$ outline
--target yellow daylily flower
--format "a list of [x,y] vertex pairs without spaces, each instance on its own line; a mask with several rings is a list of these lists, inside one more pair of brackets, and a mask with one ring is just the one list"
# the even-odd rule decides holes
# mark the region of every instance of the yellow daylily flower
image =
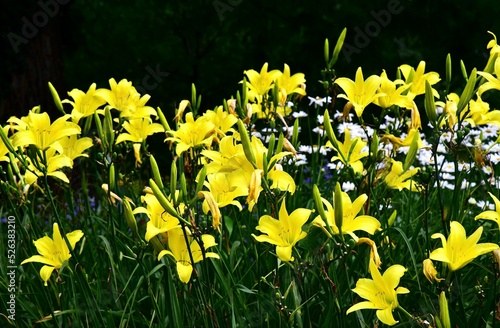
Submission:
[[140,146],[143,141],[149,136],[155,133],[164,132],[164,129],[162,125],[158,123],[151,123],[151,118],[135,118],[123,123],[123,128],[129,133],[121,133],[117,138],[115,143],[118,144],[124,141],[129,141],[134,142],[134,152],[136,163],[142,163],[140,155]]
[[91,148],[93,144],[92,139],[87,137],[79,138],[75,135],[72,136],[61,138],[59,142],[63,149],[62,154],[68,157],[73,160],[79,157],[88,157],[88,154],[83,153],[86,149]]
[[133,93],[130,97],[128,106],[120,112],[120,117],[126,118],[130,120],[142,118],[150,118],[151,116],[158,117],[156,110],[152,107],[146,105],[146,104],[152,96],[146,94],[142,96],[138,93]]
[[180,124],[177,131],[166,131],[173,136],[167,137],[164,141],[171,141],[176,143],[176,153],[179,157],[184,152],[191,148],[202,146],[209,147],[212,142],[215,125],[206,117],[202,116],[195,120],[194,120],[192,111],[185,114],[185,123]]
[[238,142],[232,134],[221,139],[219,147],[219,151],[207,150],[202,151],[202,155],[211,161],[206,165],[208,174],[219,172],[229,174],[229,178],[234,185],[243,186],[247,188],[247,202],[250,212],[257,201],[262,189],[261,183],[262,179],[273,180],[270,184],[270,189],[279,189],[294,194],[296,187],[294,179],[288,173],[283,171],[277,161],[286,156],[291,155],[291,152],[281,152],[272,156],[267,166],[267,176],[263,176],[264,168],[264,157],[267,157],[268,150],[258,138],[252,137],[250,145],[255,156],[256,169],[246,157],[242,144]]
[[[406,95],[401,94],[406,91],[410,86],[405,84],[404,81],[400,80],[392,81],[388,79],[385,69],[380,76],[381,82],[379,87],[378,92],[386,95],[376,98],[373,103],[383,108],[388,108],[394,105],[396,105],[402,108],[413,108],[413,101]],[[400,85],[399,88],[395,86]]]
[[129,141],[137,143],[141,143],[149,136],[155,133],[164,132],[164,129],[162,125],[158,123],[151,123],[151,120],[148,118],[137,118],[123,123],[123,128],[129,133],[122,133],[118,136],[116,140],[116,144],[125,141]]
[[61,145],[60,146],[59,140],[66,136],[76,135],[81,133],[81,129],[77,124],[67,121],[70,117],[70,115],[65,115],[57,119],[51,124],[50,118],[48,113],[36,113],[35,110],[31,110],[28,115],[20,119],[16,117],[12,117],[7,121],[14,124],[13,128],[17,131],[12,137],[12,143],[15,148],[19,146],[24,147],[30,145],[34,145],[41,150],[46,150],[51,147],[60,153],[64,152]]
[[[425,93],[425,81],[428,81],[431,86],[435,84],[440,81],[439,73],[433,72],[424,73],[426,64],[424,61],[420,61],[418,65],[416,70],[409,65],[405,64],[400,66],[399,68],[404,77],[407,84],[411,84],[407,96],[412,100],[418,95]],[[432,88],[432,91],[435,98],[439,98],[439,94],[436,90]]]
[[[277,78],[277,83],[280,90],[286,98],[286,96],[295,93],[304,96],[306,95],[305,89],[301,87],[306,82],[304,73],[297,73],[291,76],[290,69],[288,65],[284,63],[284,70],[282,74]],[[279,102],[283,104],[285,102]]]
[[235,184],[232,180],[230,174],[220,173],[214,173],[207,175],[204,185],[208,188],[208,191],[200,191],[200,196],[203,196],[205,199],[202,205],[202,208],[205,214],[210,210],[212,212],[214,228],[218,228],[220,224],[220,213],[219,209],[228,205],[235,205],[242,212],[242,207],[239,201],[236,200],[237,197],[248,195],[248,190],[247,186]]
[[[364,231],[372,235],[377,231],[380,230],[381,225],[379,221],[372,216],[366,215],[362,215],[358,216],[358,214],[362,209],[368,198],[367,194],[363,194],[359,196],[352,202],[349,196],[346,192],[341,191],[342,201],[342,224],[341,226],[342,234],[349,234],[356,242],[358,238],[354,232],[359,230]],[[313,225],[319,227],[328,235],[330,235],[324,227],[328,224],[334,234],[339,234],[340,232],[335,222],[334,211],[334,207],[326,199],[322,198],[322,201],[326,208],[325,214],[328,222],[324,222],[320,215],[313,220]]]
[[475,220],[481,219],[490,220],[496,222],[500,230],[500,200],[491,193],[489,191],[488,193],[493,200],[495,204],[495,211],[489,210],[485,211],[481,213],[475,217]]
[[479,95],[481,95],[486,91],[493,89],[500,90],[500,58],[496,58],[494,65],[494,72],[495,76],[489,73],[485,72],[477,72],[477,74],[484,77],[487,81],[479,87],[478,92]]
[[347,310],[346,314],[363,309],[377,309],[376,314],[379,320],[385,324],[392,326],[399,322],[395,320],[392,312],[399,307],[397,296],[399,294],[406,294],[410,292],[406,287],[397,287],[401,278],[407,269],[401,265],[396,264],[391,266],[381,275],[374,261],[370,258],[369,268],[372,279],[362,278],[357,281],[356,287],[352,290],[361,297],[367,300],[356,304],[352,306]]
[[[194,264],[199,262],[205,258],[219,258],[219,255],[213,252],[202,252],[201,248],[197,240],[192,237],[189,231],[187,231],[189,246],[186,243],[184,233],[182,228],[178,228],[169,232],[168,237],[168,246],[169,250],[163,250],[158,255],[158,261],[165,255],[170,255],[176,262],[176,267],[180,280],[187,285],[191,277]],[[204,233],[201,237],[204,250],[217,245],[213,236]],[[194,263],[191,262],[191,259],[190,252]]]
[[294,261],[292,254],[292,249],[298,241],[306,237],[307,233],[302,230],[302,226],[306,223],[312,210],[301,208],[296,209],[289,215],[286,209],[285,200],[283,200],[278,214],[279,218],[278,220],[268,215],[262,216],[256,229],[265,234],[257,236],[253,234],[251,235],[259,242],[265,242],[276,245],[276,253],[282,262]]
[[275,80],[279,78],[282,73],[278,70],[273,70],[268,73],[268,63],[266,62],[261,69],[260,73],[254,70],[247,70],[243,73],[248,77],[248,81],[247,85],[249,89],[249,99],[253,99],[256,96],[261,96],[266,95],[268,91],[272,88]]
[[490,252],[498,248],[498,245],[491,243],[485,243],[477,244],[484,228],[480,227],[471,235],[467,239],[464,227],[458,221],[452,221],[450,224],[450,233],[447,240],[442,233],[436,233],[431,236],[432,239],[440,238],[442,243],[443,247],[435,250],[430,254],[430,259],[447,263],[450,270],[455,271],[463,267],[479,256]]
[[116,79],[112,78],[109,81],[110,89],[103,88],[96,91],[96,95],[103,99],[108,103],[110,107],[115,109],[121,112],[124,111],[130,110],[130,106],[135,105],[131,101],[134,95],[138,94],[137,90],[132,86],[132,82],[125,79],[120,80],[117,84]]
[[451,93],[446,96],[446,103],[441,101],[435,102],[436,106],[441,106],[443,109],[445,116],[445,120],[443,120],[441,124],[444,124],[446,120],[448,122],[448,126],[453,130],[454,126],[458,123],[457,111],[457,107],[459,100],[460,97],[455,93]]
[[415,192],[421,190],[421,185],[413,181],[410,177],[414,176],[421,168],[413,168],[403,172],[403,164],[402,162],[391,159],[391,163],[390,172],[385,176],[384,180],[387,186],[392,189],[397,189],[400,191],[404,189]]
[[[61,268],[72,257],[69,249],[61,234],[57,223],[53,223],[53,236],[52,238],[45,236],[33,242],[39,255],[35,255],[21,262],[21,265],[30,262],[38,262],[44,264],[40,271],[40,275],[45,284],[43,285],[48,286],[47,281],[49,280],[53,270]],[[72,249],[74,249],[75,245],[84,235],[81,230],[76,230],[66,234],[66,236]]]
[[141,197],[142,202],[146,203],[146,207],[140,206],[133,210],[133,214],[143,213],[147,215],[149,219],[146,226],[145,240],[148,242],[152,238],[158,235],[180,227],[180,223],[178,219],[168,213],[162,206],[158,200],[155,195],[147,193]]
[[96,83],[93,83],[89,88],[86,93],[78,89],[74,89],[67,94],[73,98],[73,102],[67,99],[62,101],[62,103],[68,103],[72,105],[73,109],[71,115],[73,122],[78,123],[81,118],[89,116],[94,114],[98,108],[106,103],[106,100],[101,97],[99,91],[100,89],[96,90]]
[[336,79],[335,82],[337,84],[344,90],[345,94],[339,94],[338,97],[346,99],[353,105],[357,116],[360,118],[365,107],[376,100],[376,99],[385,95],[384,93],[376,93],[381,83],[381,79],[379,76],[373,75],[364,80],[361,67],[359,67],[356,72],[355,81],[344,77]]
[[477,93],[477,100],[471,99],[468,105],[469,111],[462,111],[463,114],[467,113],[467,117],[463,120],[469,122],[472,126],[476,126],[488,124],[494,124],[500,127],[500,110],[490,110],[489,103],[482,100],[481,96]]
[[215,132],[215,137],[218,143],[219,142],[219,138],[223,138],[229,132],[234,132],[234,129],[232,127],[237,122],[238,118],[236,116],[224,111],[222,106],[218,106],[214,111],[208,110],[202,115],[208,118],[209,121],[213,123]]
[[415,136],[417,139],[417,145],[418,149],[422,148],[423,147],[423,143],[420,136],[420,132],[415,128],[410,128],[405,138],[403,139],[399,137],[395,137],[394,135],[384,135],[381,139],[381,141],[385,141],[387,140],[391,142],[395,148],[397,148],[403,146],[410,146],[412,143]]
[[[39,158],[39,162],[42,170],[46,171],[47,176],[58,178],[64,182],[69,184],[69,180],[65,173],[60,170],[65,167],[73,168],[73,163],[72,159],[65,155],[57,154],[54,149],[50,149],[45,152],[45,164]],[[28,167],[25,173],[24,179],[27,185],[31,185],[35,183],[39,177],[45,175],[33,164],[32,160],[28,158]]]
[[362,152],[362,151],[368,144],[359,137],[353,138],[351,140],[350,130],[346,128],[344,134],[345,134],[343,143],[337,142],[337,145],[332,145],[332,143],[328,141],[325,147],[333,148],[338,154],[338,156],[333,156],[330,161],[339,160],[346,165],[351,167],[355,173],[363,173],[363,164],[361,161],[361,159],[369,155],[368,151]]

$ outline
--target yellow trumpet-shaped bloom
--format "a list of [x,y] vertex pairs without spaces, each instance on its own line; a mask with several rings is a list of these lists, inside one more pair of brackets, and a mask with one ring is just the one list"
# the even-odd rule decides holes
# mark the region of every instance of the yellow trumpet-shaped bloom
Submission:
[[337,84],[344,90],[345,94],[338,95],[339,98],[347,99],[353,106],[357,116],[361,117],[365,107],[376,100],[376,99],[386,95],[383,93],[376,93],[381,83],[381,79],[379,76],[373,75],[364,80],[364,79],[361,67],[359,67],[356,72],[355,81],[344,77],[336,79],[335,82]]
[[210,110],[206,111],[203,116],[208,118],[208,120],[214,124],[215,132],[215,136],[218,142],[220,138],[225,137],[228,132],[233,132],[234,130],[232,127],[238,120],[237,116],[231,114],[223,110],[223,106],[218,106],[214,111]]
[[202,205],[202,208],[205,214],[210,210],[213,217],[213,226],[217,229],[220,224],[220,220],[221,216],[220,212],[220,208],[230,205],[235,205],[242,212],[242,206],[236,198],[247,195],[248,193],[247,186],[234,183],[229,174],[219,173],[214,173],[207,176],[207,180],[203,183],[208,189],[208,191],[200,191],[199,195],[205,199]]
[[[409,109],[413,107],[413,101],[408,96],[403,94],[410,86],[405,84],[402,80],[391,81],[387,76],[385,69],[380,76],[381,82],[378,92],[386,94],[374,100],[375,104],[383,108],[388,108],[394,105],[396,105],[402,108],[407,108]],[[399,87],[396,86],[399,85]]]
[[40,169],[44,171],[48,175],[59,179],[66,183],[69,183],[69,180],[65,173],[60,170],[64,167],[73,168],[73,160],[65,155],[61,155],[56,153],[54,149],[50,149],[45,152],[44,162],[36,166],[33,164],[33,160],[28,159],[28,168],[25,173],[25,182],[30,185],[35,183],[39,177],[44,175],[44,172],[40,171]]
[[110,89],[100,89],[96,91],[96,94],[106,101],[110,107],[122,111],[128,110],[132,104],[131,102],[132,96],[138,93],[135,88],[129,80],[123,79],[118,82],[112,77],[109,81]]
[[261,69],[260,73],[254,70],[247,70],[243,73],[248,77],[248,81],[247,85],[249,89],[249,99],[253,99],[257,96],[262,96],[266,94],[271,89],[273,85],[275,80],[282,74],[279,70],[273,70],[268,73],[268,63],[265,63]]
[[489,192],[490,197],[492,198],[495,204],[495,211],[489,210],[481,213],[475,217],[475,220],[481,219],[490,220],[496,222],[500,230],[500,203],[499,199]]
[[[376,218],[368,215],[362,215],[358,216],[358,214],[362,209],[368,198],[367,194],[363,194],[356,198],[356,199],[353,203],[346,192],[341,191],[342,197],[342,234],[350,234],[356,242],[359,238],[353,232],[361,230],[373,235],[378,230],[380,230],[381,224]],[[334,234],[339,234],[339,227],[336,227],[334,215],[334,207],[326,199],[322,198],[322,201],[326,207],[326,211],[325,212],[328,222],[326,222],[318,215],[313,221],[313,225],[322,228],[327,235],[330,235],[324,227],[328,224]]]
[[297,242],[306,237],[307,233],[301,229],[302,227],[307,221],[311,212],[309,209],[299,208],[295,210],[289,215],[286,209],[285,202],[283,199],[279,212],[279,220],[275,219],[269,215],[265,215],[260,218],[259,223],[256,229],[267,235],[261,235],[257,236],[253,234],[251,235],[259,242],[265,242],[276,245],[276,252],[279,258],[283,261],[293,261],[292,250],[293,247]]
[[397,295],[409,293],[408,289],[404,287],[397,287],[400,281],[400,278],[404,275],[406,268],[400,265],[393,265],[386,270],[382,276],[372,258],[370,260],[369,268],[372,279],[362,278],[357,281],[356,286],[353,291],[361,297],[367,300],[356,304],[352,306],[347,310],[346,314],[363,309],[377,309],[376,314],[379,320],[385,324],[389,325],[393,325],[397,323],[392,313],[399,305]]
[[363,169],[363,164],[360,160],[368,155],[368,151],[363,151],[368,144],[359,137],[351,138],[350,129],[345,129],[344,143],[337,142],[337,145],[333,145],[328,140],[326,146],[334,149],[339,155],[331,157],[331,161],[339,160],[346,165],[351,166],[355,173],[362,173]]
[[453,271],[460,269],[472,261],[479,256],[490,252],[498,248],[498,245],[491,243],[485,243],[477,244],[484,228],[480,227],[471,235],[467,239],[464,227],[458,221],[452,221],[450,224],[450,233],[447,239],[440,233],[435,233],[430,237],[434,239],[440,237],[443,247],[435,250],[430,254],[430,259],[447,263],[450,270]]
[[145,240],[148,241],[155,236],[159,234],[167,232],[173,229],[179,228],[180,224],[178,219],[168,213],[162,206],[158,200],[155,195],[149,193],[141,197],[142,202],[146,203],[146,207],[138,207],[133,210],[133,214],[142,213],[146,214],[149,219],[146,226]]
[[485,78],[487,81],[479,87],[478,92],[479,96],[480,95],[486,91],[493,89],[500,90],[500,57],[496,59],[494,65],[494,72],[495,76],[487,72],[478,72],[477,74]]
[[[439,73],[434,72],[430,72],[424,73],[426,64],[423,60],[418,65],[416,70],[409,65],[405,64],[400,66],[399,68],[405,78],[406,83],[410,86],[407,95],[412,100],[418,95],[425,93],[425,82],[428,81],[431,86],[435,84],[440,81]],[[434,88],[432,90],[434,97],[439,98],[439,94]]]
[[149,136],[155,133],[164,132],[164,129],[162,125],[158,123],[151,123],[151,118],[135,118],[123,124],[123,128],[129,133],[122,133],[118,136],[116,140],[116,144],[120,143],[124,141],[130,141],[135,143],[134,148],[134,152],[136,163],[142,163],[140,155],[140,146],[143,141]]
[[389,188],[393,189],[397,189],[400,191],[404,189],[407,189],[411,191],[419,191],[422,186],[412,180],[411,177],[415,175],[419,170],[419,168],[415,168],[404,171],[402,162],[391,159],[392,164],[389,173],[385,177],[385,182]]
[[67,121],[70,117],[70,115],[65,115],[57,119],[51,124],[50,118],[47,112],[36,113],[33,109],[28,115],[20,119],[16,117],[12,117],[7,121],[14,124],[14,129],[18,131],[12,136],[12,143],[14,147],[34,145],[41,150],[46,150],[49,148],[54,148],[58,153],[63,153],[63,148],[58,141],[64,137],[80,134],[82,129],[77,124]]
[[[21,265],[30,262],[37,262],[45,264],[40,271],[40,275],[46,287],[49,279],[54,269],[59,269],[70,259],[71,255],[70,251],[63,237],[62,237],[57,223],[53,223],[53,236],[52,238],[45,236],[33,242],[39,255],[35,255],[21,262]],[[76,244],[84,235],[81,230],[76,230],[67,234],[66,235],[72,249],[74,248]]]
[[[277,80],[278,86],[285,97],[288,95],[295,93],[304,96],[306,95],[305,89],[301,87],[306,82],[304,73],[298,73],[291,75],[289,66],[286,64],[284,64],[284,70]],[[284,103],[283,101],[279,103]]]
[[83,92],[82,90],[76,89],[71,90],[68,94],[74,100],[72,101],[67,99],[62,101],[64,103],[68,103],[74,106],[71,115],[73,122],[77,123],[82,117],[86,117],[94,114],[98,108],[106,103],[106,100],[99,96],[99,91],[100,89],[96,90],[96,84],[93,82],[87,92]]
[[192,111],[185,114],[185,123],[180,124],[177,131],[167,131],[167,133],[173,135],[165,139],[165,141],[172,141],[176,143],[176,153],[179,157],[184,152],[191,148],[202,146],[209,147],[212,142],[215,126],[206,116],[199,117],[195,122]]
[[[219,255],[213,252],[202,252],[201,248],[197,240],[194,239],[188,231],[186,231],[188,243],[186,241],[182,228],[177,228],[168,233],[168,246],[169,250],[163,250],[158,255],[158,261],[165,255],[170,255],[176,262],[176,267],[180,280],[184,283],[188,283],[192,274],[194,264],[199,262],[205,258],[219,258]],[[217,245],[215,239],[212,235],[205,234],[201,236],[202,243],[204,250]]]
[[79,138],[75,135],[71,135],[73,136],[66,137],[59,140],[59,142],[63,148],[63,154],[73,160],[79,157],[88,157],[88,154],[85,154],[84,151],[89,148],[93,145],[91,138],[87,137]]

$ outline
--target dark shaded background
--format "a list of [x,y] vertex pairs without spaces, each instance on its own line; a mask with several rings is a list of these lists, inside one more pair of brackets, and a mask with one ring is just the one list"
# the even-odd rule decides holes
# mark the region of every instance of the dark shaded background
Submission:
[[[492,37],[486,31],[494,31],[500,38],[500,5],[497,0],[433,1],[390,0],[370,1],[340,0],[336,1],[260,0],[129,1],[107,0],[42,0],[38,1],[2,1],[0,25],[1,36],[0,55],[0,123],[12,115],[23,116],[34,106],[41,104],[43,109],[57,115],[47,85],[50,80],[64,99],[73,87],[86,91],[93,81],[100,87],[108,87],[108,78],[129,79],[142,91],[151,94],[150,106],[159,106],[170,116],[177,102],[190,97],[191,83],[195,83],[203,97],[202,109],[212,108],[236,93],[245,68],[260,70],[264,62],[269,62],[270,69],[283,69],[283,63],[289,64],[293,73],[301,71],[306,74],[308,94],[314,96],[322,94],[319,83],[320,71],[324,67],[323,46],[325,38],[329,38],[332,50],[338,36],[344,27],[348,28],[346,43],[359,49],[347,57],[341,54],[336,69],[339,75],[353,77],[357,67],[362,66],[365,74],[379,74],[382,68],[387,70],[390,78],[394,78],[397,66],[405,63],[415,66],[423,59],[427,62],[427,70],[434,70],[444,75],[445,56],[451,52],[456,80],[460,77],[459,61],[463,59],[469,71],[473,67],[483,69],[488,55],[486,45]],[[372,35],[365,38],[356,34],[369,28]],[[374,17],[385,13],[391,14],[380,23]],[[398,8],[397,13],[392,13],[387,9]]]

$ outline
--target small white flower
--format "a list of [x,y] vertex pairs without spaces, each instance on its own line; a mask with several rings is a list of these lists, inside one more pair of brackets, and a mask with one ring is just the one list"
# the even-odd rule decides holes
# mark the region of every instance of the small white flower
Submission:
[[314,127],[312,131],[319,134],[320,136],[324,136],[326,133],[327,132],[323,129],[319,127]]
[[301,153],[305,153],[312,154],[312,147],[308,145],[300,145],[298,151]]
[[342,185],[342,190],[345,192],[347,192],[355,190],[355,184],[351,182],[343,182]]
[[317,97],[315,98],[308,96],[310,102],[309,105],[310,106],[314,104],[314,105],[315,108],[322,107],[326,102],[327,104],[331,102],[331,98],[330,96],[323,98]]
[[293,112],[292,115],[295,119],[296,118],[307,117],[309,115],[306,112],[302,111],[297,111],[299,112]]

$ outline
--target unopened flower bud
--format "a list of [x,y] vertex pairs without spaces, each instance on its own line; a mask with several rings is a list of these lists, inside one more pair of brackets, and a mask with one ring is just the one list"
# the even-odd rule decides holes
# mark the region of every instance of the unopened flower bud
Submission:
[[133,233],[137,236],[139,236],[138,232],[137,223],[135,218],[133,214],[129,199],[125,196],[123,202],[125,215],[127,224]]
[[58,94],[51,82],[48,82],[49,89],[53,98],[55,104],[57,109],[64,115],[66,115],[66,113],[64,111],[62,103]]
[[449,315],[448,304],[446,297],[446,295],[444,291],[442,291],[439,297],[440,313],[440,317],[441,323],[443,328],[451,328],[451,324]]
[[252,165],[255,169],[257,169],[256,160],[248,133],[244,124],[241,120],[238,120],[237,123],[240,136],[243,147],[244,152],[247,159]]
[[335,187],[334,196],[334,214],[335,224],[339,230],[339,234],[342,238],[343,234],[342,230],[343,220],[343,209],[342,192],[341,187],[339,182],[337,182]]

